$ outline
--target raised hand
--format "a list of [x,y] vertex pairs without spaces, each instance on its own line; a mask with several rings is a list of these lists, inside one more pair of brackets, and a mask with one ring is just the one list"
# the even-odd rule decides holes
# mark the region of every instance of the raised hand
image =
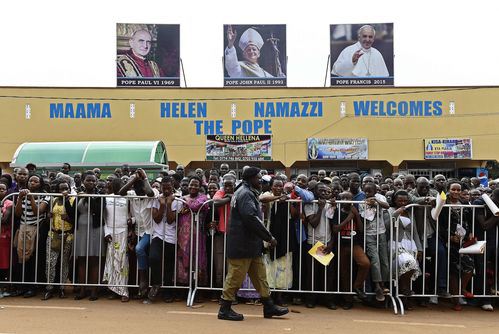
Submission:
[[227,32],[228,48],[232,48],[236,39],[237,35],[237,31],[235,29],[233,30],[231,25],[228,25]]
[[352,62],[355,66],[356,65],[359,59],[363,54],[362,50],[359,50],[355,52],[352,57]]

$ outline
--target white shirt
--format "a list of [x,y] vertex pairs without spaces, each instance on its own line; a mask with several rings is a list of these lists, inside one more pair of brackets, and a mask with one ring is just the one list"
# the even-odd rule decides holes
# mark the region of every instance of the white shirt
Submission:
[[[347,47],[342,51],[333,65],[331,74],[342,77],[388,77],[389,73],[382,55],[378,50],[373,47],[366,50],[362,48],[360,42],[359,42]],[[353,54],[359,50],[363,50],[363,55],[358,59],[357,64],[354,65],[352,61]]]
[[[372,206],[368,206],[364,204],[359,204],[359,213],[362,219],[363,224],[365,219],[366,226],[366,235],[373,235],[382,234],[386,232],[385,223],[384,225],[382,210],[384,210],[380,207],[379,216],[377,211],[378,205]],[[383,202],[387,203],[386,197],[376,192],[375,197],[379,202]]]
[[[177,233],[176,228],[177,226],[176,221],[171,224],[167,224],[166,210],[160,223],[153,222],[153,228],[152,239],[159,238],[164,241],[171,244],[176,244],[177,240],[176,239],[176,235]],[[172,211],[177,212],[181,210],[183,206],[182,202],[178,200],[174,200],[171,207]],[[152,207],[158,209],[160,208],[160,203],[158,199],[155,199]]]
[[[325,206],[322,210],[320,221],[317,227],[313,228],[311,224],[307,225],[308,232],[307,243],[310,245],[314,245],[318,240],[327,245],[331,238],[331,232],[329,224],[329,220],[326,214],[331,206],[328,202]],[[306,218],[318,212],[319,208],[317,204],[313,203],[304,205],[304,211]]]
[[[155,200],[159,195],[159,191],[153,187],[154,197],[141,199],[130,199],[131,211],[135,219],[136,228],[138,232],[139,237],[141,237],[145,234],[151,234],[152,232],[153,221],[152,214],[152,205]],[[130,190],[126,195],[133,196],[137,196],[134,190]]]
[[112,197],[110,198],[106,198],[106,217],[104,231],[106,236],[109,235],[118,234],[127,231],[128,209],[128,203],[127,199],[123,197],[117,198]]

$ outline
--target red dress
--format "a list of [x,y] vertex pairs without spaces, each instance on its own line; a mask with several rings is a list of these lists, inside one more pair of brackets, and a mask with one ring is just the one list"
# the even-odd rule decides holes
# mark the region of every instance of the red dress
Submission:
[[[9,269],[10,267],[11,238],[11,223],[10,218],[7,224],[1,224],[0,239],[0,269]],[[13,206],[13,202],[9,200],[5,200],[3,207],[1,208],[2,212],[2,215],[5,215],[8,208]]]

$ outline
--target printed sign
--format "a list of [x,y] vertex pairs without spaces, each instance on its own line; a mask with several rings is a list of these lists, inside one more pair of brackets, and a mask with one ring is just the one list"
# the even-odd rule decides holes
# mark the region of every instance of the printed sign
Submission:
[[310,160],[368,160],[368,142],[366,138],[307,138],[308,158]]
[[208,135],[206,141],[206,160],[227,161],[268,161],[272,160],[272,154],[271,150],[272,138],[270,135]]
[[391,86],[394,84],[393,27],[393,23],[383,23],[381,24],[339,24],[330,26],[330,47],[331,69],[331,86]]
[[117,23],[117,86],[148,87],[180,86],[180,39],[179,35],[180,25],[146,24],[127,24]]
[[424,143],[425,152],[424,157],[426,159],[472,159],[472,140],[469,138],[455,139],[457,138],[446,138],[444,139],[425,139]]
[[224,86],[286,86],[286,25],[224,25]]

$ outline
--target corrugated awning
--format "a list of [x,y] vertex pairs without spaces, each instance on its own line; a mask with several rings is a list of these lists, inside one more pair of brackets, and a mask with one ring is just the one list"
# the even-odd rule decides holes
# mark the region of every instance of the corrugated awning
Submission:
[[21,144],[16,151],[10,165],[12,167],[23,167],[28,163],[34,163],[37,167],[44,168],[59,167],[66,162],[75,167],[120,167],[124,164],[137,167],[166,168],[168,163],[165,145],[162,141],[109,141],[107,142],[31,142]]

